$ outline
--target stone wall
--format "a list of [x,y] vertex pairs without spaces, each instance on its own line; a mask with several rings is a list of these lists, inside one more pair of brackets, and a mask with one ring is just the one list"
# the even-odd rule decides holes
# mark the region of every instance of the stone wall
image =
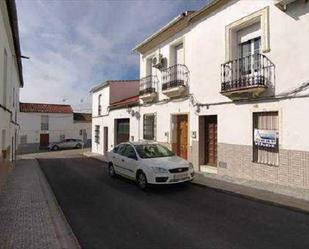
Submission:
[[232,177],[243,178],[253,180],[269,182],[277,184],[298,187],[309,189],[309,151],[300,151],[279,149],[279,165],[277,166],[262,164],[252,162],[252,155],[253,151],[252,146],[239,145],[219,143],[218,146],[218,174],[223,175],[227,175]]

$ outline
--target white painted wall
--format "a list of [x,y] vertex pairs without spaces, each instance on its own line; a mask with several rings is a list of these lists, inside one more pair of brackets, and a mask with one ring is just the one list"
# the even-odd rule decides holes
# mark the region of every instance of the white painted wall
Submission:
[[[0,160],[2,156],[1,151],[6,149],[10,147],[10,161],[15,155],[15,138],[18,131],[18,127],[10,121],[17,121],[17,114],[19,110],[19,92],[20,82],[16,60],[14,47],[11,30],[10,28],[7,10],[5,1],[0,1],[0,104],[3,105],[13,113],[11,114],[0,107]],[[4,84],[4,54],[6,50],[7,58],[7,83],[5,88]],[[2,136],[3,130],[5,130],[6,135],[4,139]],[[4,90],[7,92],[4,94]],[[4,144],[1,142],[4,141]]]
[[[189,145],[198,140],[198,120],[200,115],[218,115],[218,143],[222,143],[246,145],[252,145],[252,120],[253,112],[262,111],[279,111],[279,141],[281,149],[309,151],[309,133],[307,128],[309,120],[306,114],[309,102],[309,98],[296,98],[277,101],[248,103],[239,103],[216,104],[220,102],[227,102],[231,100],[221,94],[221,81],[220,70],[221,64],[225,62],[225,27],[231,23],[268,6],[269,7],[270,51],[264,54],[276,65],[276,95],[297,87],[304,82],[309,80],[309,62],[308,58],[309,44],[309,3],[305,4],[303,0],[289,6],[287,11],[283,12],[274,5],[274,1],[270,0],[250,1],[241,0],[239,1],[232,1],[227,5],[158,46],[140,57],[140,77],[146,77],[146,61],[159,51],[165,58],[170,58],[170,47],[182,41],[184,45],[184,60],[190,71],[190,78],[189,82],[190,92],[199,103],[208,103],[208,107],[201,107],[199,111],[190,103],[189,99],[177,100],[169,102],[154,103],[146,106],[134,107],[133,109],[139,111],[141,115],[140,121],[130,116],[125,109],[114,110],[101,117],[96,117],[95,113],[96,107],[96,97],[99,92],[93,94],[93,135],[95,125],[100,125],[100,143],[96,144],[93,137],[92,152],[103,153],[103,127],[107,126],[109,130],[108,138],[110,150],[114,147],[114,118],[130,118],[130,136],[134,136],[134,140],[142,139],[143,131],[142,114],[157,112],[157,132],[156,137],[159,142],[171,142],[171,134],[172,130],[171,119],[171,114],[189,113]],[[159,81],[159,101],[168,99],[161,91],[161,72],[153,68],[153,74],[158,76]],[[196,138],[190,138],[193,131],[197,132]],[[169,137],[165,137],[165,132],[169,132]],[[101,91],[108,93],[108,88]],[[308,89],[302,93],[308,93]]]
[[[18,121],[20,125],[19,140],[19,144],[21,136],[26,135],[27,137],[27,144],[40,144],[40,134],[49,134],[49,139],[50,143],[60,141],[60,136],[65,134],[65,138],[83,139],[83,136],[79,134],[81,129],[86,129],[88,139],[91,139],[91,122],[73,122],[73,114],[49,113],[33,113],[21,112],[18,118]],[[49,117],[49,127],[48,131],[41,131],[41,116],[46,115]]]
[[74,138],[83,140],[83,135],[81,135],[80,130],[85,130],[87,135],[87,140],[92,139],[92,126],[91,122],[80,122],[74,121],[72,126],[74,131],[76,131],[73,134]]
[[[158,51],[169,60],[171,48],[180,41],[184,42],[185,62],[190,72],[190,78],[189,82],[190,92],[198,102],[210,104],[209,109],[202,107],[199,115],[218,115],[218,143],[226,143],[252,145],[252,112],[263,109],[278,110],[281,122],[280,143],[280,148],[309,151],[309,133],[305,124],[309,123],[306,113],[309,98],[276,101],[272,103],[258,103],[258,108],[255,104],[242,104],[210,105],[216,103],[230,101],[230,99],[220,94],[221,88],[221,79],[220,70],[221,64],[225,62],[225,32],[226,26],[244,17],[269,6],[270,51],[264,54],[276,65],[275,93],[280,94],[295,88],[309,80],[309,62],[308,58],[309,44],[309,3],[304,1],[298,1],[288,6],[288,10],[284,12],[274,5],[277,1],[269,0],[250,1],[244,0],[232,0],[226,5],[158,46],[140,57],[140,77],[146,77],[146,60]],[[165,111],[165,117],[176,111],[184,112],[188,110],[179,106],[174,108],[164,105],[155,109],[159,112],[162,107]],[[191,129],[198,132],[198,115],[194,114],[195,109],[191,109],[190,122]],[[161,83],[159,83],[159,100],[168,98],[161,93]],[[155,73],[161,81],[161,73],[155,69]],[[309,90],[300,93],[308,94]],[[158,125],[159,130],[164,129]],[[153,107],[147,107],[149,111]]]

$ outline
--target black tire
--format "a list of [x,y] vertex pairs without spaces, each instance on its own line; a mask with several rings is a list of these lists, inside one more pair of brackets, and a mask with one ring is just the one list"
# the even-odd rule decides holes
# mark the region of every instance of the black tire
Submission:
[[112,163],[110,163],[108,167],[108,170],[109,176],[113,178],[116,177],[116,173]]
[[83,146],[81,144],[77,144],[75,147],[77,149],[79,149]]
[[59,146],[55,145],[52,147],[53,152],[54,151],[56,151],[60,149]]
[[147,178],[145,174],[143,174],[145,173],[141,171],[137,173],[136,181],[139,188],[143,190],[146,190],[148,186]]

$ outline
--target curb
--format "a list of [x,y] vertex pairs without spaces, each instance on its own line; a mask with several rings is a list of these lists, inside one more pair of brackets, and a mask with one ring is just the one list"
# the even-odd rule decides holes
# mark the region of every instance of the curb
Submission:
[[210,183],[203,183],[193,179],[192,183],[201,187],[205,187],[221,192],[230,194],[247,199],[257,201],[279,207],[285,208],[290,210],[299,212],[304,213],[309,215],[309,202],[296,198],[277,193],[272,192],[267,190],[263,190],[255,188],[233,183],[220,181],[220,180],[208,178],[202,175],[206,181],[210,181]]
[[44,173],[43,172],[37,159],[32,159],[37,163],[38,174],[40,175],[39,179],[42,190],[46,198],[46,201],[54,228],[55,233],[61,248],[70,249],[82,249],[78,241],[62,210],[53,192],[51,187],[48,182]]

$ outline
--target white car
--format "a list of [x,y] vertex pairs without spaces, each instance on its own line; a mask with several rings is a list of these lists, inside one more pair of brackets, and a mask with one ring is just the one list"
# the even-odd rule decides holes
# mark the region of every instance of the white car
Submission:
[[141,189],[145,189],[148,184],[172,184],[185,182],[193,180],[194,174],[193,165],[185,160],[175,155],[174,153],[164,146],[157,143],[149,142],[129,142],[125,143],[122,143],[116,146],[113,150],[108,153],[109,169],[109,175],[112,177],[119,175],[135,180]]
[[65,139],[65,140],[55,143],[51,143],[48,147],[49,150],[58,151],[56,150],[65,149],[72,149],[77,148],[75,149],[80,149],[84,147],[84,144],[82,140],[78,139]]

